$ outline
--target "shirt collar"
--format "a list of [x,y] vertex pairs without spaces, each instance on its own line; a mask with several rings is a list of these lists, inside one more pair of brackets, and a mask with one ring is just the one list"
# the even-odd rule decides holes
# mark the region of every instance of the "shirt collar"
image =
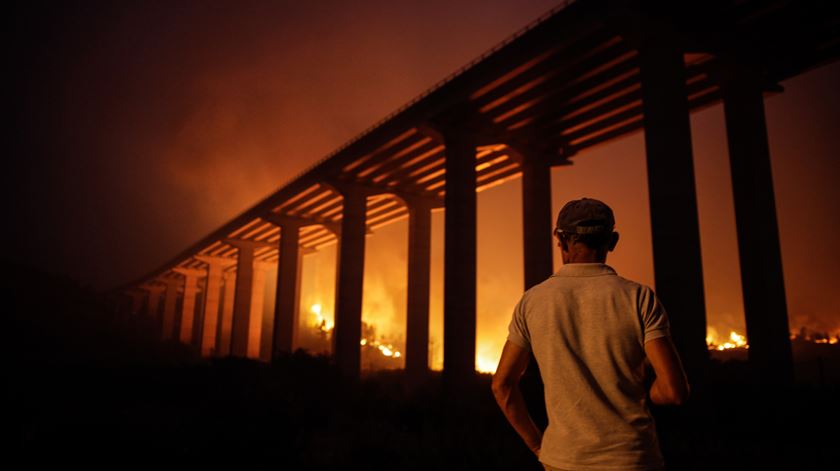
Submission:
[[568,263],[562,265],[560,269],[551,276],[587,277],[588,276],[617,275],[614,269],[604,263]]

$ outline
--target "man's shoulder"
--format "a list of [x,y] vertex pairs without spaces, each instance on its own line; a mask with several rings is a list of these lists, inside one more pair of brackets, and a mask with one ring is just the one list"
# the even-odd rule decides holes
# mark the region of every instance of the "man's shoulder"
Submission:
[[653,295],[654,291],[649,285],[622,276],[614,272],[607,276],[576,277],[560,276],[556,273],[530,288],[523,293],[522,299],[526,300],[530,298],[538,297],[548,295],[556,295],[558,290],[573,289],[580,286],[581,283],[603,285],[622,291],[631,292],[642,297],[647,297]]
[[643,283],[627,278],[617,275],[616,280],[629,288],[632,288],[641,291],[652,291],[651,287]]

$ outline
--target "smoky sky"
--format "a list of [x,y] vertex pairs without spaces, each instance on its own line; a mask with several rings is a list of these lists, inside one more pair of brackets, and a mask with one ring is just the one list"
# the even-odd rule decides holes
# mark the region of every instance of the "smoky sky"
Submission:
[[15,246],[28,248],[25,257],[99,287],[115,286],[153,268],[269,193],[349,139],[550,8],[553,1],[507,2],[206,2],[85,2],[38,5],[16,13],[14,33],[18,79],[13,91],[18,129],[14,174],[9,174],[16,223]]
[[[283,2],[227,1],[37,3],[18,7],[7,17],[12,64],[8,87],[14,124],[3,187],[12,220],[4,234],[5,256],[105,289],[140,277],[173,257],[432,85],[553,7],[557,1],[447,1],[418,2],[356,1]],[[783,84],[786,91],[766,101],[788,300],[803,315],[837,319],[840,295],[833,293],[840,258],[836,243],[838,209],[836,132],[840,121],[840,67],[834,63]],[[692,117],[698,188],[708,298],[714,305],[737,306],[739,299],[733,212],[727,183],[725,130],[719,105]],[[568,171],[573,185],[554,174],[555,200],[603,193],[616,200],[628,195],[622,214],[629,227],[619,248],[628,248],[620,263],[641,279],[650,276],[649,241],[642,137],[639,133],[624,143],[616,143],[581,155]],[[621,158],[621,173],[612,160]]]

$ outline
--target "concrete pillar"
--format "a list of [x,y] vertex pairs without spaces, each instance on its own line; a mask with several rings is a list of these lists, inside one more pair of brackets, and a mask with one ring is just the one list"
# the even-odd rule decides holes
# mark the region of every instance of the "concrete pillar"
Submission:
[[275,309],[274,317],[273,348],[272,357],[282,353],[290,353],[294,350],[298,325],[299,297],[300,248],[299,243],[299,230],[302,224],[290,219],[275,222],[281,227],[281,234],[279,258],[277,277]]
[[223,276],[224,282],[223,303],[221,320],[218,325],[216,356],[227,356],[231,354],[231,345],[234,305],[236,281],[236,271],[226,271]]
[[132,290],[126,292],[130,299],[130,308],[129,315],[134,316],[139,315],[143,309],[145,294],[144,292],[137,290]]
[[131,316],[138,316],[143,313],[146,303],[147,296],[145,291],[141,290],[136,290],[131,292]]
[[[179,340],[182,318],[183,294],[183,290],[180,290],[177,297],[176,303],[174,324],[173,327],[173,340]],[[183,279],[182,282],[183,285]]]
[[[271,362],[272,356],[274,328],[275,323],[274,314],[276,303],[276,290],[275,292],[275,306],[270,310],[265,310],[265,300],[268,296],[263,295],[263,309],[261,313],[261,322],[259,348],[258,358],[265,362]],[[274,262],[265,262],[265,274],[264,279],[270,273],[276,273],[278,264]],[[264,292],[268,287],[268,283],[264,283]]]
[[230,354],[239,357],[248,357],[248,346],[250,334],[250,322],[254,283],[254,249],[273,245],[262,242],[238,239],[234,240],[230,239],[225,241],[238,249],[236,285],[234,297],[233,322],[231,337],[231,347]]
[[175,324],[176,309],[178,298],[178,289],[182,282],[180,278],[164,278],[160,280],[165,284],[164,309],[162,327],[162,340],[168,340],[173,339],[175,334],[174,330]]
[[547,159],[540,155],[521,155],[522,179],[524,274],[524,289],[526,290],[540,283],[552,275],[553,271],[553,253],[551,199],[551,183],[550,166]]
[[444,137],[446,160],[445,206],[444,291],[444,382],[453,387],[470,380],[475,374],[476,338],[476,256],[477,252],[476,221],[476,143],[471,135],[455,131],[445,132]]
[[180,268],[175,268],[173,271],[182,275],[185,277],[180,330],[179,340],[183,343],[189,345],[193,344],[196,312],[196,299],[198,292],[198,279],[206,275],[205,270]]
[[407,321],[405,364],[407,374],[412,377],[420,377],[428,372],[429,320],[429,310],[431,247],[431,204],[420,201],[407,201],[409,213],[408,244]]
[[338,249],[335,326],[334,333],[334,358],[342,374],[349,377],[358,377],[360,373],[360,353],[362,301],[365,247],[366,221],[366,193],[349,188],[342,191],[343,201],[341,232]]
[[785,291],[768,140],[763,103],[763,80],[748,69],[732,64],[723,83],[724,108],[729,151],[739,249],[741,276],[749,352],[749,362],[763,382],[789,383],[793,382],[793,367]]
[[692,156],[691,137],[683,55],[675,39],[667,36],[648,36],[640,47],[640,69],[643,101],[644,123],[656,292],[670,316],[672,336],[691,380],[699,380],[709,355],[705,343],[706,319],[698,217]]
[[260,353],[263,335],[263,328],[266,317],[264,312],[265,282],[265,275],[267,270],[271,268],[273,264],[255,260],[253,270],[251,302],[249,318],[249,322],[247,356],[253,359],[261,359]]
[[197,295],[195,311],[195,316],[193,324],[192,334],[190,344],[200,353],[201,341],[203,333],[204,317],[204,299],[206,292],[206,270],[203,270],[203,274],[197,281]]
[[116,315],[123,317],[127,317],[130,311],[131,307],[130,306],[131,300],[126,292],[118,292],[120,293],[113,294],[111,298],[112,306]]
[[142,289],[148,293],[148,297],[146,305],[146,315],[151,319],[155,321],[160,321],[160,313],[161,297],[165,289],[165,285],[154,284],[142,285]]
[[207,264],[207,280],[204,299],[203,320],[201,327],[200,350],[202,356],[210,356],[216,349],[218,327],[220,310],[221,290],[223,273],[225,269],[232,265],[235,261],[231,259],[223,257],[203,256],[196,256],[195,258],[200,261]]

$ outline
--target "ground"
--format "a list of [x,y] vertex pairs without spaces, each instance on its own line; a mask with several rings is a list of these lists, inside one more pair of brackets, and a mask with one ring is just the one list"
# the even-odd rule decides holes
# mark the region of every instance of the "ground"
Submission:
[[[20,274],[9,295],[14,301],[7,356],[6,418],[14,436],[9,450],[29,468],[51,465],[121,468],[153,465],[216,468],[296,469],[351,464],[367,469],[448,469],[453,468],[542,469],[507,423],[492,398],[489,375],[478,375],[472,385],[447,395],[436,373],[419,382],[407,380],[401,371],[384,371],[356,381],[343,380],[327,358],[298,352],[270,365],[246,359],[201,359],[187,346],[156,341],[151,323],[114,314],[100,296],[65,279],[14,267]],[[759,387],[749,381],[747,364],[741,361],[713,362],[707,385],[694,389],[692,399],[682,408],[654,408],[661,443],[670,469],[697,469],[776,466],[786,464],[798,469],[835,464],[840,413],[837,376],[798,374],[797,385],[781,388]],[[538,383],[527,377],[524,391],[538,422],[543,421]],[[837,371],[840,347],[827,346],[818,353],[826,371]],[[814,363],[799,363],[797,372],[808,371]]]

